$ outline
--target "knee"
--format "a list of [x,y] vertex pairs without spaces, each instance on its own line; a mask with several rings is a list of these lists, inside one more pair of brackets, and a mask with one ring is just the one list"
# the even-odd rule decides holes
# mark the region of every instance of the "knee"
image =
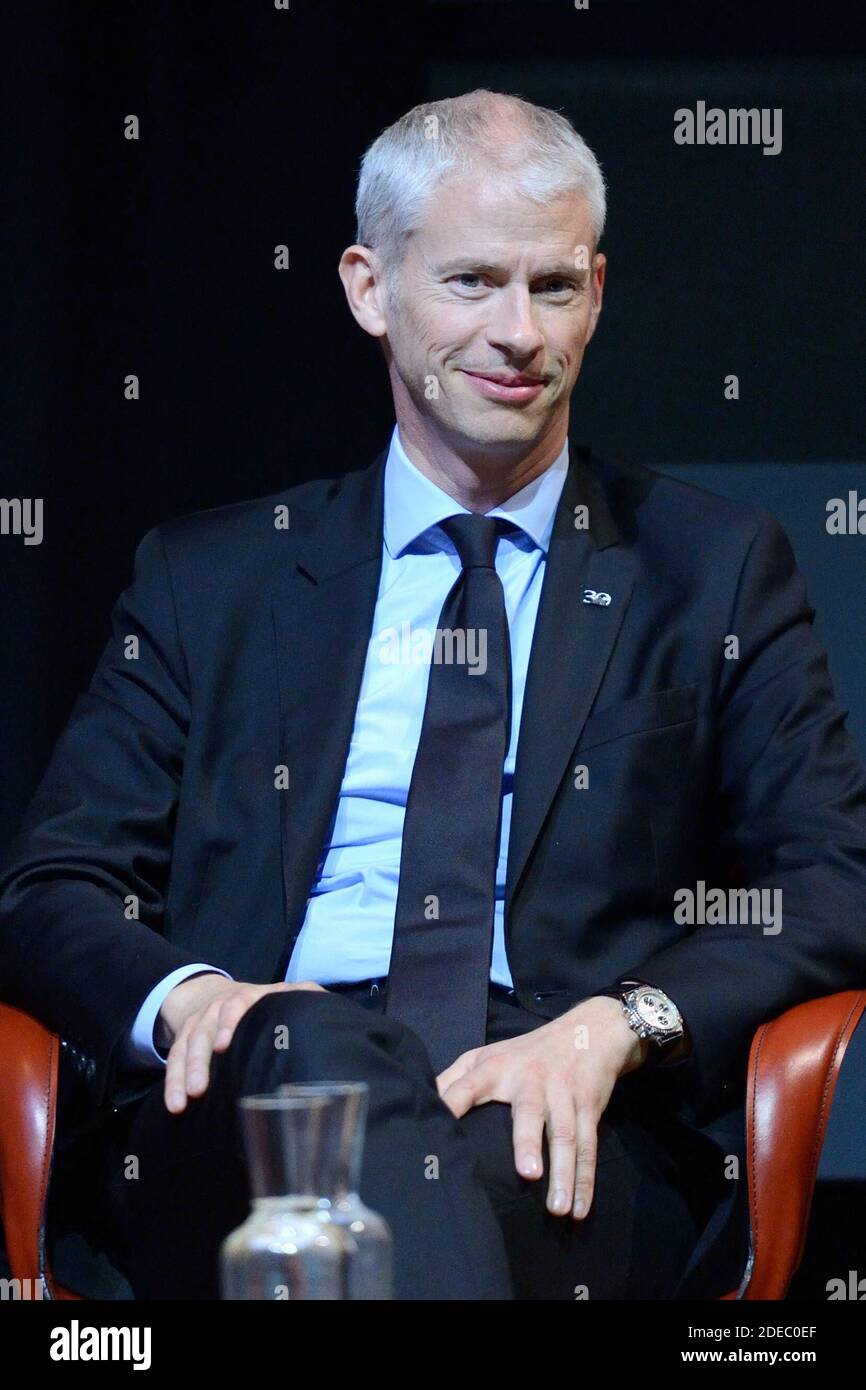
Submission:
[[289,1028],[303,1018],[312,1001],[321,1001],[327,992],[320,990],[295,989],[291,990],[276,990],[262,995],[246,1012],[235,1030],[235,1037],[239,1038],[249,1031],[258,1036],[265,1032],[276,1035],[281,1029]]
[[230,1050],[235,1078],[249,1092],[251,1088],[268,1089],[285,1082],[310,1082],[361,1079],[364,1069],[364,1054],[375,1045],[373,1032],[385,1022],[344,995],[315,990],[274,991],[262,996],[246,1013],[237,1028]]
[[325,995],[323,991],[292,990],[270,992],[258,999],[247,1011],[237,1026],[229,1051],[235,1075],[243,1078],[245,1085],[267,1085],[290,1079],[294,1056],[304,1036],[319,1029],[314,1021],[321,1008]]

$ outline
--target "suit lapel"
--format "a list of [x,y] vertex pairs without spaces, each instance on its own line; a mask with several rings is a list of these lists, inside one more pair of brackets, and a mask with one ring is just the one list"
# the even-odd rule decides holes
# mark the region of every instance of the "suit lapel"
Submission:
[[272,608],[278,667],[281,732],[280,762],[288,769],[289,788],[279,791],[286,934],[273,978],[283,978],[303,916],[345,769],[382,569],[384,452],[369,468],[339,480],[317,520],[297,545],[295,561],[273,589]]
[[[601,483],[584,462],[587,451],[571,447],[569,468],[554,523],[531,652],[517,749],[506,885],[506,921],[530,855],[582,731],[624,621],[633,585],[633,555],[622,543]],[[575,508],[582,505],[588,508],[589,529],[575,528]],[[584,602],[585,590],[612,596],[609,606]]]

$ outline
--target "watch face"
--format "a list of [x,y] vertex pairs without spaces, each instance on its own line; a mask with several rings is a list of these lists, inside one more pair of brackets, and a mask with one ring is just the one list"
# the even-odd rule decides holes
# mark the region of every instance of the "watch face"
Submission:
[[634,1007],[642,1022],[651,1028],[663,1032],[675,1031],[681,1026],[678,1011],[665,994],[661,991],[647,987],[637,992],[634,1002]]

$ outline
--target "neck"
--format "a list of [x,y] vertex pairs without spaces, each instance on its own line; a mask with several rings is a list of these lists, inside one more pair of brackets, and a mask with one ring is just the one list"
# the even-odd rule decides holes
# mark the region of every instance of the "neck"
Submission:
[[539,441],[520,451],[521,446],[464,442],[453,444],[426,429],[423,422],[399,419],[400,440],[407,456],[417,469],[469,511],[484,513],[501,504],[546,471],[561,453],[567,434],[567,416]]

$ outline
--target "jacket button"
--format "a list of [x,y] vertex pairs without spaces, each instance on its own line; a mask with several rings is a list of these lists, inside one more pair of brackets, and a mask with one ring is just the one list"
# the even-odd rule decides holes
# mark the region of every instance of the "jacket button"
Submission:
[[93,1059],[89,1059],[86,1066],[86,1071],[85,1073],[88,1080],[92,1080],[96,1071],[95,1061]]

